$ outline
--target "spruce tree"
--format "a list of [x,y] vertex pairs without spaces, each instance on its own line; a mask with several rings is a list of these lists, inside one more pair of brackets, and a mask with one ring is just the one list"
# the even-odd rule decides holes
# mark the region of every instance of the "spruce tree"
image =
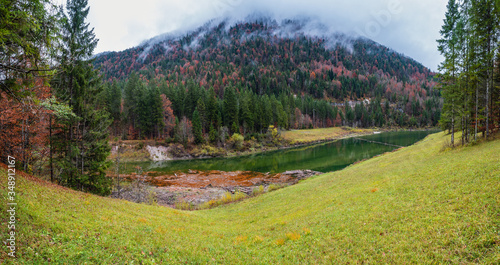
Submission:
[[159,87],[152,82],[150,84],[149,97],[150,113],[152,127],[150,133],[152,138],[160,137],[161,133],[160,131],[164,126],[163,116],[162,103]]
[[206,107],[203,98],[199,98],[197,102],[196,110],[199,112],[200,119],[202,127],[202,131],[204,132],[208,131],[208,124]]
[[[498,1],[490,0],[481,0],[475,1],[463,0],[459,6],[456,1],[450,0],[448,4],[448,9],[441,32],[443,38],[438,40],[439,48],[445,59],[439,68],[442,72],[441,77],[444,102],[442,119],[440,121],[443,127],[451,130],[452,144],[454,143],[454,128],[456,123],[461,125],[462,133],[462,145],[469,141],[469,136],[473,134],[475,140],[479,129],[483,130],[486,137],[491,130],[491,119],[495,112],[493,108],[492,96],[498,88],[494,84],[494,59],[498,51],[499,22],[500,18]],[[435,119],[433,113],[429,113],[433,124]],[[435,111],[439,116],[439,109]]]
[[209,139],[211,143],[216,143],[217,141],[217,129],[216,131],[213,125],[213,123],[210,123],[209,130]]
[[197,111],[199,110],[195,110],[193,114],[193,118],[192,123],[193,127],[192,127],[194,138],[195,143],[198,144],[204,143],[203,133],[202,130],[202,126],[199,112]]
[[59,70],[53,81],[53,87],[59,100],[68,104],[77,117],[68,121],[61,121],[61,130],[53,139],[56,166],[60,167],[61,172],[58,178],[60,183],[75,189],[103,195],[109,194],[111,190],[111,179],[106,177],[105,172],[109,165],[106,159],[110,152],[110,148],[107,141],[108,131],[111,121],[107,112],[103,107],[98,105],[98,96],[102,90],[102,81],[97,71],[93,69],[91,57],[98,41],[93,31],[85,21],[89,11],[86,0],[68,0],[65,13],[62,6],[60,12],[61,36],[60,53],[57,59]]
[[471,20],[475,27],[475,32],[478,36],[476,44],[478,48],[479,62],[480,63],[479,74],[480,80],[484,89],[484,101],[483,108],[485,120],[485,137],[489,136],[490,129],[490,117],[491,93],[493,89],[493,81],[494,59],[496,48],[495,48],[498,31],[499,20],[495,13],[495,2],[499,2],[492,0],[479,0],[477,1],[472,1],[473,10]]
[[140,83],[138,75],[134,72],[132,72],[125,86],[124,91],[124,116],[128,126],[132,126],[134,129],[137,125],[136,123],[138,119],[138,100],[140,97],[139,92],[140,94]]
[[252,130],[254,125],[253,116],[250,110],[251,99],[251,95],[248,93],[244,93],[243,96],[241,103],[241,119],[243,127],[245,133]]
[[214,128],[218,128],[222,124],[218,123],[218,108],[216,94],[213,88],[214,87],[211,87],[208,93],[207,106],[207,117],[211,124],[214,124]]
[[441,122],[442,126],[446,126],[445,129],[449,128],[451,133],[451,145],[454,145],[455,118],[457,106],[457,87],[456,89],[458,54],[459,50],[458,46],[457,25],[459,18],[458,5],[455,0],[449,0],[447,7],[448,10],[445,16],[444,24],[440,32],[443,37],[442,39],[438,40],[438,48],[440,52],[445,58],[444,62],[440,66],[439,68],[442,72],[442,78],[443,80],[441,89],[442,89],[444,98],[443,113],[441,117]]
[[118,81],[117,83],[116,81],[111,84],[109,84],[105,87],[107,88],[106,95],[106,101],[107,109],[111,116],[114,120],[119,122],[120,118],[120,113],[121,101],[122,97],[121,94],[121,90],[118,85]]
[[143,139],[149,135],[151,131],[152,126],[153,126],[152,122],[152,118],[150,114],[151,110],[150,99],[150,93],[148,88],[146,88],[142,83],[139,85],[136,109],[137,119],[136,123],[138,124],[139,134],[139,139]]
[[[225,89],[224,94],[223,108],[224,114],[224,122],[227,127],[231,126],[232,132],[235,133],[238,131],[234,131],[237,126],[238,122],[238,106],[237,97],[235,91],[233,87],[229,87]],[[233,124],[237,124],[234,127]]]
[[26,87],[32,87],[37,78],[41,75],[51,75],[49,57],[44,55],[52,46],[51,42],[55,34],[56,27],[54,18],[47,9],[48,5],[48,1],[44,0],[2,0],[0,3],[0,92],[5,92],[8,96],[16,98],[19,100],[29,95],[32,96]]
[[351,107],[350,106],[349,102],[345,102],[345,116],[348,123],[348,124],[352,126],[355,118],[355,114]]

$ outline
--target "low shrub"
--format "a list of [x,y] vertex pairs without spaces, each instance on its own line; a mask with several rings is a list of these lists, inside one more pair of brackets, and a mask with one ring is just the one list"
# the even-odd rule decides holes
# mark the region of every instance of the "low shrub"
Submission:
[[269,192],[280,189],[281,188],[283,187],[275,184],[272,184],[268,186],[267,191]]
[[194,208],[192,204],[188,202],[182,200],[175,202],[175,207],[176,209],[185,210],[193,210]]
[[246,193],[240,192],[238,191],[233,194],[230,192],[226,192],[220,199],[216,200],[211,200],[202,204],[196,208],[200,210],[213,208],[224,204],[225,204],[238,201],[243,199],[247,197]]
[[194,148],[191,152],[191,154],[195,157],[207,156],[214,157],[220,157],[225,155],[226,153],[224,149],[222,148],[214,147],[210,145],[205,144]]
[[174,157],[184,157],[188,156],[188,155],[183,145],[179,144],[173,144],[175,145],[171,145],[171,146],[169,149],[169,153]]
[[237,133],[234,133],[230,138],[228,142],[229,145],[233,148],[237,150],[242,150],[244,146],[244,137],[241,135]]
[[253,189],[252,192],[252,196],[256,196],[261,194],[264,193],[264,188],[261,184],[259,187]]
[[144,147],[144,143],[143,142],[139,142],[136,146],[137,151],[138,150],[142,150]]

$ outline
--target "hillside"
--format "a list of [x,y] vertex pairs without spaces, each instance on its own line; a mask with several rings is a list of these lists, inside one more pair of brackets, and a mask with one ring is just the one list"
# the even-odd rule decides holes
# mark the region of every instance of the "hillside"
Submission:
[[[124,100],[121,106],[123,112],[134,108],[131,97],[140,98],[138,94],[130,91],[140,82],[144,82],[142,89],[154,97],[164,94],[170,100],[173,114],[180,120],[184,117],[192,121],[194,111],[198,109],[200,98],[205,109],[209,107],[211,97],[217,97],[221,122],[218,122],[217,111],[212,114],[200,113],[204,132],[208,133],[211,122],[216,130],[222,125],[234,132],[237,125],[242,131],[261,132],[271,124],[284,128],[329,127],[342,124],[359,127],[384,126],[418,127],[435,126],[440,118],[441,100],[434,79],[434,73],[416,61],[368,39],[331,32],[309,20],[284,20],[279,22],[269,18],[255,18],[244,21],[213,21],[191,32],[159,36],[126,51],[105,53],[95,57],[95,65],[109,82],[117,83],[117,89],[109,85],[107,95],[111,112],[118,112],[120,101],[112,100],[121,93]],[[237,98],[233,116],[226,117],[227,112],[221,105],[228,89],[236,91]],[[143,125],[131,121],[136,117],[128,117],[134,128],[144,131],[153,138],[162,133],[149,131],[155,119]],[[157,103],[151,100],[143,105],[153,106]],[[258,120],[260,116],[269,120]],[[156,113],[149,108],[148,113]],[[266,111],[266,104],[270,106]]]
[[[86,194],[47,183],[21,173],[17,174],[17,236],[18,256],[15,264],[40,263],[129,263],[137,261],[143,264],[185,263],[263,263],[267,264],[290,263],[312,264],[325,263],[471,263],[494,264],[500,262],[500,217],[499,177],[500,173],[500,140],[452,149],[442,149],[448,137],[439,132],[412,146],[353,165],[341,171],[322,175],[302,182],[296,185],[241,202],[210,210],[189,212],[154,206],[148,206]],[[6,246],[1,247],[2,258],[5,264],[12,264],[14,260],[6,257]],[[6,171],[3,166],[0,170],[0,183],[7,183]],[[6,198],[6,184],[1,184],[2,197]],[[6,230],[6,215],[2,214],[2,229]],[[6,203],[1,203],[0,212],[6,213]]]

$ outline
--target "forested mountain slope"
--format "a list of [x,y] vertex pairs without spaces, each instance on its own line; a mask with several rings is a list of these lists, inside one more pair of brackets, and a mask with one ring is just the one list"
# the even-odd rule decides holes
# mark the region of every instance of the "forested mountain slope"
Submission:
[[[268,17],[234,23],[229,21],[211,22],[187,34],[158,36],[137,47],[120,52],[105,53],[97,56],[95,62],[105,78],[117,85],[108,87],[108,103],[115,106],[110,112],[117,112],[116,96],[121,89],[124,100],[121,113],[127,117],[128,125],[121,123],[122,128],[140,130],[138,103],[133,98],[140,99],[142,94],[152,94],[142,103],[148,106],[161,106],[160,94],[165,94],[175,117],[180,120],[184,117],[191,122],[196,109],[200,116],[203,132],[208,132],[213,125],[216,131],[220,126],[227,126],[233,132],[237,130],[255,132],[264,130],[271,124],[284,128],[323,127],[344,124],[363,127],[376,126],[434,126],[439,119],[441,103],[439,91],[435,89],[434,74],[427,68],[412,59],[365,38],[357,38],[337,33],[326,33],[321,36],[315,32],[322,32],[322,27],[305,20],[286,20],[279,22]],[[141,128],[149,136],[161,135],[161,110],[143,110],[152,113],[158,112],[158,116]],[[158,127],[156,132],[146,128]],[[119,112],[114,116],[119,119]]]

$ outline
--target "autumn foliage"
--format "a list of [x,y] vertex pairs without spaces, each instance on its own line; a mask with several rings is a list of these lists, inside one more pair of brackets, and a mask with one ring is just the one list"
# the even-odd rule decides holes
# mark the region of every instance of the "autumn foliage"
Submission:
[[47,158],[48,153],[48,149],[47,145],[49,133],[48,129],[49,125],[49,111],[40,106],[39,101],[46,99],[50,96],[50,88],[44,84],[44,79],[38,78],[35,83],[30,89],[24,88],[25,92],[29,92],[31,96],[20,99],[16,99],[8,96],[5,92],[1,92],[0,99],[0,157],[2,161],[6,161],[7,156],[13,156],[20,162],[24,169],[31,172],[35,170],[39,172],[41,169],[40,164],[36,164],[37,168],[33,168],[35,160],[41,160]]
[[173,111],[171,107],[172,104],[170,100],[163,94],[161,95],[162,105],[163,114],[164,130],[164,134],[169,137],[172,133],[175,126],[175,117]]
[[[304,33],[304,21],[296,20],[277,21],[263,19],[230,25],[226,22],[216,25],[208,24],[181,37],[152,40],[143,45],[120,52],[107,53],[96,58],[95,63],[107,80],[121,82],[124,88],[129,81],[131,74],[136,73],[146,85],[154,83],[171,102],[174,115],[180,119],[185,116],[190,119],[196,107],[196,101],[212,88],[219,103],[224,100],[225,91],[234,88],[238,97],[236,104],[246,108],[242,101],[247,92],[258,97],[275,96],[280,102],[282,109],[277,104],[272,118],[262,117],[262,113],[253,121],[244,120],[242,107],[238,114],[238,126],[246,132],[262,132],[271,124],[284,128],[289,128],[309,126],[309,118],[313,127],[340,125],[365,126],[380,126],[383,122],[377,122],[376,117],[387,120],[385,125],[406,127],[413,125],[409,122],[412,117],[417,121],[416,127],[435,126],[439,120],[441,104],[439,91],[435,89],[437,83],[432,72],[418,62],[367,39],[352,39],[340,42],[345,36],[340,35],[327,38],[313,37]],[[376,113],[365,115],[365,120],[345,121],[344,116],[323,108],[323,100],[345,114],[344,102],[349,101],[359,104],[366,99],[381,106],[363,106]],[[204,121],[204,133],[208,131],[211,122],[217,131],[219,125],[216,116],[208,116],[209,122]],[[234,115],[221,110],[221,123],[233,131],[232,124],[227,124],[225,115]],[[266,100],[261,97],[258,109],[265,111]],[[390,110],[383,113],[380,107],[388,100]],[[407,111],[408,104],[422,111]],[[286,117],[280,119],[276,113],[282,111]],[[300,109],[301,115],[295,115],[295,107]],[[294,99],[300,104],[290,103]],[[284,35],[279,34],[295,29]],[[228,120],[237,120],[228,116]],[[266,125],[258,123],[271,122]]]

